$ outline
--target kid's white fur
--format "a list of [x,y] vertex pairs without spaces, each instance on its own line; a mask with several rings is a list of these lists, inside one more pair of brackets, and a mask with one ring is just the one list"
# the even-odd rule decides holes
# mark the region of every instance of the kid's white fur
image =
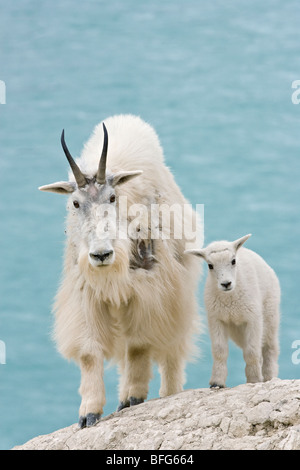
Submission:
[[230,337],[242,349],[246,366],[245,370],[247,382],[258,382],[270,380],[278,375],[278,364],[279,346],[278,339],[280,295],[280,287],[278,279],[274,271],[258,254],[241,246],[251,235],[247,235],[233,242],[223,241],[214,242],[201,250],[188,250],[188,252],[205,259],[209,267],[205,288],[204,297],[212,346],[213,362],[212,376],[209,383],[213,387],[225,387],[227,375],[228,341]]

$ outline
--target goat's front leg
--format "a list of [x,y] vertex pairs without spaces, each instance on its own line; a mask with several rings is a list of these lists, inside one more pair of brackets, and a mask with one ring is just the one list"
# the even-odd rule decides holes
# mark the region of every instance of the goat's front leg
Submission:
[[103,356],[100,350],[92,351],[81,355],[80,360],[81,378],[80,393],[82,397],[81,405],[79,411],[79,428],[89,427],[95,424],[100,418],[103,412],[103,408],[105,403],[105,391],[103,379]]
[[262,326],[257,322],[256,324],[248,323],[246,326],[244,336],[243,354],[246,365],[245,370],[246,378],[248,383],[255,383],[263,381],[262,368]]
[[211,388],[219,387],[221,388],[225,387],[227,375],[228,342],[228,329],[225,324],[218,320],[209,320],[209,327],[212,345],[213,365],[211,378],[209,383]]
[[147,398],[149,381],[151,377],[151,361],[149,348],[147,347],[128,346],[126,355],[120,371],[121,373],[120,390],[119,394],[120,402],[117,410],[119,411],[124,408],[142,403]]

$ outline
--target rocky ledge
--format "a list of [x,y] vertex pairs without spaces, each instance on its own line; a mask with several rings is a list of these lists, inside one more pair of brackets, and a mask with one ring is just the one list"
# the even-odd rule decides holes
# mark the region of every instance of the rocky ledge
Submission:
[[49,434],[37,437],[12,450],[182,450],[300,450],[300,380],[286,380],[274,379],[267,383],[245,384],[233,388],[219,389],[205,389],[189,390],[166,398],[150,400],[142,404],[112,414],[102,419],[96,426],[79,430],[76,424]]

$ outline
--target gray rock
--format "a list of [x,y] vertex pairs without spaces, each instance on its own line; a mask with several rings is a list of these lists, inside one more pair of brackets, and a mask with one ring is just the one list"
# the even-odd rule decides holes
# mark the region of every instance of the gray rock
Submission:
[[77,424],[57,431],[51,434],[37,437],[20,446],[15,446],[13,450],[164,450],[183,450],[212,449],[245,450],[249,449],[268,450],[300,450],[300,380],[287,380],[274,379],[265,383],[239,385],[235,388],[190,390],[165,398],[152,400],[107,416],[92,428],[79,429]]

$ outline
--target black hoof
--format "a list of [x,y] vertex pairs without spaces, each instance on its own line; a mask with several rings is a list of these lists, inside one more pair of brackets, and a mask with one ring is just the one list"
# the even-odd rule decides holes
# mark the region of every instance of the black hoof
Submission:
[[121,401],[118,406],[117,410],[118,412],[125,408],[137,405],[144,402],[144,399],[140,398],[130,397],[129,400]]
[[94,425],[100,420],[101,416],[101,414],[99,413],[88,413],[86,416],[86,426],[89,427]]
[[97,413],[89,413],[85,416],[80,416],[78,426],[79,424],[79,428],[82,429],[86,427],[90,427],[94,425],[100,420],[101,416],[101,414]]
[[86,427],[86,417],[84,416],[80,416],[79,419],[78,425],[80,429],[82,429]]
[[225,387],[223,385],[219,385],[219,384],[214,383],[210,385],[210,388],[220,388],[220,389]]
[[125,400],[127,401],[121,401],[118,406],[117,410],[118,412],[125,408],[129,407],[130,405],[130,404],[129,400]]
[[137,405],[144,402],[144,399],[140,398],[130,397],[129,399],[130,403],[130,407],[131,406]]

